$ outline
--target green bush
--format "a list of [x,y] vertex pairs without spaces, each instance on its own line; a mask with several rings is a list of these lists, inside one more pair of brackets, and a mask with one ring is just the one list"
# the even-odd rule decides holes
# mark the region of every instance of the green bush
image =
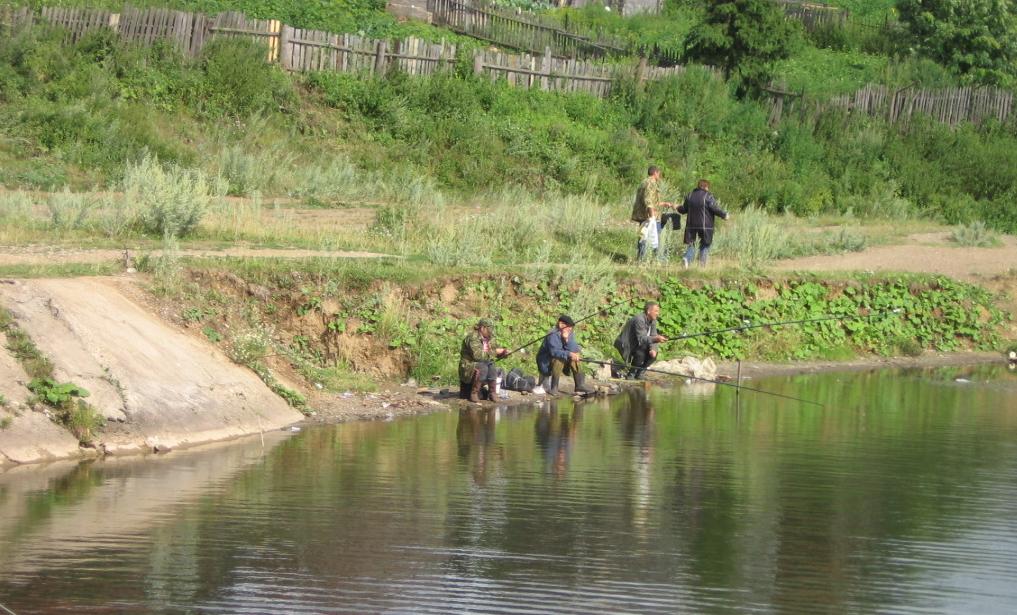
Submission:
[[984,222],[977,220],[969,224],[957,226],[950,235],[950,239],[961,246],[970,247],[996,247],[1001,245],[998,237],[993,233],[989,231]]
[[267,62],[268,46],[247,39],[233,38],[221,38],[214,40],[203,48],[200,64],[204,77],[199,87],[202,106],[206,113],[215,116],[223,115],[244,118],[258,112],[286,109],[293,105],[296,97],[291,80],[277,67]]
[[185,170],[174,165],[163,165],[154,157],[147,156],[138,163],[128,165],[123,181],[124,197],[137,208],[141,226],[147,232],[154,235],[170,238],[186,236],[196,228],[205,212],[212,197],[210,183],[202,172]]

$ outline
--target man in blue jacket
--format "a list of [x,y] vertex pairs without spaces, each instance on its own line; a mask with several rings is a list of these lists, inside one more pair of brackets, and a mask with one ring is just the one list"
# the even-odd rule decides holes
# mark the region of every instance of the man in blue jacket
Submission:
[[547,395],[557,395],[560,378],[562,374],[573,376],[576,393],[589,393],[594,391],[585,384],[585,377],[579,365],[581,350],[575,336],[573,318],[563,314],[559,318],[555,327],[545,337],[536,357],[537,367],[541,380],[534,392],[546,391]]

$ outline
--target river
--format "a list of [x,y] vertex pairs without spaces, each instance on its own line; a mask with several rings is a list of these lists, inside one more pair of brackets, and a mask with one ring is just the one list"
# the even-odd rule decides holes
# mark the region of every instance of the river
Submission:
[[698,613],[755,612],[1012,613],[1017,599],[1017,377],[1001,366],[835,373],[753,380],[750,386],[821,402],[823,407],[702,384],[628,392],[607,400],[577,404],[567,399],[539,407],[441,413],[404,420],[323,426],[155,457],[23,468],[0,473],[0,603],[13,613],[331,613],[335,612]]

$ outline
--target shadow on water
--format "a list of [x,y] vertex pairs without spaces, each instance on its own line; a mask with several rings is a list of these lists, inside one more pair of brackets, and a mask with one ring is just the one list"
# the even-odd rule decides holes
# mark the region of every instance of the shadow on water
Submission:
[[564,398],[526,409],[466,410],[386,423],[355,423],[309,429],[261,448],[256,442],[158,459],[98,463],[0,475],[0,602],[18,612],[237,612],[520,611],[591,612],[869,611],[1006,612],[1017,599],[1017,519],[1017,379],[1002,367],[807,375],[762,379],[753,386],[823,402],[821,408],[718,388],[677,383],[672,389],[632,390],[612,399],[582,404]]

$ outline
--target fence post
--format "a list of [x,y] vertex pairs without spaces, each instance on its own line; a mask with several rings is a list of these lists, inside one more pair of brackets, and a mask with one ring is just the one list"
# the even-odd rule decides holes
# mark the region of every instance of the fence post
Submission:
[[482,75],[484,67],[482,51],[478,50],[474,50],[474,56],[473,71],[475,75]]
[[290,26],[282,23],[279,34],[279,52],[278,57],[281,69],[288,70],[291,68],[292,60],[292,51],[289,45],[289,41],[292,35]]
[[376,75],[380,76],[384,74],[386,58],[386,41],[382,40],[377,42],[375,61],[374,70]]
[[549,89],[552,61],[551,49],[550,46],[546,46],[541,66],[541,89],[545,91]]
[[647,65],[647,60],[645,55],[641,55],[638,64],[637,63],[635,77],[637,89],[641,90],[646,79]]
[[281,22],[277,20],[269,20],[268,24],[269,30],[269,43],[268,62],[273,63],[278,62],[280,58],[281,44]]

